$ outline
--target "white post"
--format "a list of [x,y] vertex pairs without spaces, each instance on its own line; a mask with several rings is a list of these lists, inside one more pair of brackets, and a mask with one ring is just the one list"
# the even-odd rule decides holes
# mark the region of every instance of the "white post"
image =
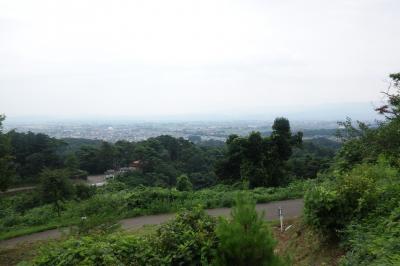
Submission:
[[280,222],[281,232],[285,231],[284,230],[283,225],[283,214],[282,207],[279,207],[278,212],[279,210],[279,214]]

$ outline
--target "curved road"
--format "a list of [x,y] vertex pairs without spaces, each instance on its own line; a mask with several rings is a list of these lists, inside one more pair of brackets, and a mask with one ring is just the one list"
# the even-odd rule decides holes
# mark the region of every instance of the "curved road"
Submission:
[[[289,200],[266,203],[256,205],[256,209],[260,212],[265,211],[265,220],[276,220],[279,218],[277,209],[282,206],[284,218],[295,218],[301,215],[303,207],[303,199],[296,199],[294,200]],[[0,248],[7,248],[12,247],[21,243],[27,243],[42,240],[61,238],[62,232],[58,229],[54,229],[18,237],[6,240],[0,241]],[[125,219],[120,221],[122,229],[128,230],[137,229],[145,225],[154,225],[163,223],[174,217],[175,214],[171,213],[172,214],[164,214],[144,216]],[[230,208],[219,208],[215,209],[211,209],[205,211],[212,216],[228,216],[230,213]]]

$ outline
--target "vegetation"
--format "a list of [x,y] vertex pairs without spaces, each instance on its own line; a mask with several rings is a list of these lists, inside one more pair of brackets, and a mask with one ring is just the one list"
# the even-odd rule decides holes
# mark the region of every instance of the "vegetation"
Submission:
[[[23,194],[4,198],[0,198],[0,239],[3,239],[52,228],[73,225],[79,225],[82,217],[86,217],[89,221],[99,216],[99,221],[106,221],[110,219],[121,219],[127,217],[160,213],[175,212],[183,208],[190,208],[200,205],[206,208],[229,207],[234,204],[236,195],[243,190],[239,184],[238,187],[222,185],[196,191],[179,191],[175,189],[148,187],[127,188],[124,184],[117,182],[111,182],[105,186],[98,189],[94,192],[89,189],[89,198],[83,199],[74,197],[64,203],[59,217],[53,204],[45,204],[37,193]],[[284,188],[257,188],[249,191],[251,198],[258,202],[267,202],[285,199],[302,197],[306,189],[312,185],[312,181],[295,182]]]
[[2,122],[4,121],[5,117],[6,116],[0,115],[0,191],[5,191],[9,186],[12,180],[12,176],[14,175],[14,168],[12,163],[11,148],[9,137],[3,133],[2,128]]
[[65,145],[62,141],[50,137],[44,134],[35,134],[31,132],[25,133],[21,133],[14,131],[9,131],[6,136],[10,139],[12,148],[10,154],[13,158],[13,163],[15,166],[17,177],[12,181],[16,184],[35,184],[39,182],[39,173],[45,168],[50,168],[54,169],[63,167],[63,160],[58,151],[61,147]]
[[274,253],[276,242],[273,238],[270,228],[266,226],[263,218],[264,214],[258,214],[255,208],[255,203],[244,195],[239,195],[236,204],[232,210],[232,220],[221,218],[216,230],[216,233],[219,240],[218,253],[216,260],[218,265],[236,265],[240,266],[253,265],[282,265],[286,264],[278,257]]
[[400,103],[399,99],[400,95],[400,74],[392,74],[393,83],[395,94],[388,93],[388,103],[377,110],[386,116],[386,121],[380,123],[378,127],[372,128],[358,121],[356,126],[350,119],[342,123],[343,129],[339,134],[344,143],[337,155],[331,169],[325,176],[325,181],[312,188],[305,196],[305,222],[316,230],[326,236],[328,241],[341,242],[347,252],[341,263],[345,265],[396,265],[400,264],[399,234],[400,230],[399,216],[400,204],[400,188],[399,157],[400,145],[399,138],[400,126],[399,113]]
[[293,153],[287,163],[289,173],[288,174],[291,179],[301,179],[316,178],[319,173],[326,172],[331,166],[333,158],[341,146],[339,142],[331,140],[324,138],[316,138],[309,140],[304,140],[301,146],[293,148]]
[[177,190],[182,191],[191,191],[192,189],[192,185],[187,175],[180,175],[177,179],[177,181],[176,186]]
[[72,185],[69,179],[66,171],[60,170],[51,170],[45,169],[40,176],[41,183],[40,184],[39,193],[41,198],[44,203],[53,203],[59,217],[60,215],[61,209],[61,205],[66,200],[71,197],[73,193],[72,190]]
[[[332,157],[333,149],[329,148],[325,150],[318,145],[306,143],[301,145],[301,134],[291,136],[289,121],[283,118],[276,120],[273,133],[268,137],[260,137],[260,133],[253,133],[248,137],[233,137],[225,143],[217,141],[203,141],[194,137],[191,141],[162,136],[139,142],[120,141],[113,144],[101,141],[73,140],[58,140],[42,134],[9,132],[0,136],[4,147],[1,159],[7,160],[10,174],[2,177],[4,188],[14,185],[32,184],[36,186],[36,190],[21,194],[0,196],[0,240],[53,228],[68,227],[72,238],[61,244],[50,245],[33,262],[40,265],[103,264],[125,264],[142,265],[145,260],[148,265],[208,264],[224,265],[233,260],[247,262],[285,264],[271,252],[275,244],[260,216],[254,216],[253,203],[302,197],[307,188],[320,181],[302,180],[313,171],[299,171],[300,164],[291,164],[290,159],[300,159],[310,156],[317,161],[325,151]],[[200,211],[180,213],[177,219],[163,226],[152,236],[138,237],[113,232],[118,229],[117,223],[121,218],[160,213],[177,212],[183,209],[229,207],[234,205],[236,196],[246,190],[251,203],[240,202],[233,221],[217,222]],[[111,169],[131,166],[134,161],[136,166],[118,174],[103,187],[90,187],[76,180]],[[230,160],[233,140],[237,142],[242,158],[238,176],[228,180],[222,174],[218,180],[216,173],[225,167],[224,163]],[[253,235],[249,234],[245,239],[236,238],[237,250],[242,248],[250,251],[245,254],[227,252],[228,238],[248,226],[252,228]],[[257,146],[261,140],[264,146],[261,150]],[[259,152],[257,156],[252,154],[253,150]],[[322,163],[314,168],[322,168]],[[252,178],[255,172],[260,174]],[[224,168],[225,173],[231,169]],[[273,171],[268,170],[273,165]]]
[[[234,210],[235,214],[232,221],[219,221],[209,216],[200,208],[195,208],[191,211],[182,211],[177,214],[175,219],[162,225],[154,231],[143,235],[119,233],[89,235],[79,238],[72,237],[65,241],[48,245],[44,247],[29,265],[146,265],[233,265],[229,262],[234,261],[236,265],[249,265],[253,262],[258,263],[250,265],[284,265],[283,261],[275,255],[273,249],[275,241],[267,224],[261,220],[256,212],[254,204],[247,198],[241,198]],[[247,231],[249,235],[235,236],[236,240],[241,237],[243,241],[234,241],[237,245],[234,253],[228,249],[232,233]],[[244,255],[239,248],[245,251]],[[251,219],[247,217],[250,213]]]
[[[13,130],[7,133],[0,133],[0,168],[2,172],[0,184],[4,191],[9,186],[37,185],[40,181],[40,173],[45,169],[68,169],[68,178],[85,179],[88,174],[103,174],[106,170],[126,168],[136,162],[135,170],[119,175],[117,179],[132,188],[141,185],[171,188],[176,186],[178,177],[184,175],[188,177],[193,189],[199,189],[209,187],[221,183],[233,183],[248,180],[251,187],[268,186],[280,186],[288,184],[291,180],[311,178],[316,177],[316,173],[329,167],[329,161],[334,155],[337,143],[324,139],[305,141],[302,146],[301,133],[292,136],[289,121],[284,118],[277,118],[270,136],[263,138],[259,132],[252,132],[248,137],[230,136],[226,143],[211,140],[203,141],[197,136],[190,136],[189,140],[167,136],[161,136],[138,142],[119,141],[115,143],[110,143],[98,140],[70,139],[57,140],[44,134],[22,133]],[[2,115],[0,123],[5,119]]]
[[285,166],[285,164],[292,154],[292,147],[301,143],[303,134],[299,133],[293,136],[290,129],[290,125],[288,120],[284,118],[277,118],[273,125],[273,131],[271,136],[263,138],[260,132],[253,132],[247,137],[240,137],[236,135],[231,135],[227,141],[227,154],[225,159],[219,162],[216,169],[217,175],[223,180],[229,181],[248,180],[250,187],[267,186],[276,186],[283,185],[288,183]]
[[134,161],[140,162],[139,169],[124,176],[121,180],[131,186],[143,185],[152,186],[172,187],[176,185],[176,178],[181,175],[185,174],[189,177],[190,181],[196,189],[207,187],[215,184],[216,177],[212,168],[217,156],[221,153],[221,148],[217,148],[204,146],[197,146],[191,142],[182,138],[177,139],[170,136],[160,136],[155,138],[151,138],[145,141],[137,142],[118,141],[114,144],[103,142],[100,147],[86,146],[82,146],[76,153],[80,163],[80,168],[92,174],[102,173],[109,169],[117,169],[121,167],[127,167]]
[[[0,196],[0,240],[56,227],[69,227],[70,236],[65,242],[49,244],[33,260],[33,265],[275,265],[287,265],[289,260],[278,257],[276,253],[288,255],[274,239],[272,232],[255,209],[255,203],[304,197],[305,207],[302,223],[297,223],[298,228],[285,248],[295,253],[292,258],[295,263],[311,263],[311,258],[328,263],[347,265],[400,265],[399,241],[400,227],[400,74],[391,75],[394,92],[385,93],[389,102],[376,110],[385,116],[385,120],[373,127],[359,121],[354,122],[349,118],[341,124],[337,135],[341,143],[323,138],[304,140],[302,133],[292,134],[289,121],[285,118],[277,118],[269,135],[254,131],[247,136],[232,135],[225,141],[202,141],[199,136],[192,136],[188,139],[161,136],[138,142],[119,141],[115,143],[77,139],[58,140],[42,134],[10,132],[3,133],[1,125],[6,117],[0,115],[0,189],[5,190],[12,185],[33,184],[37,189],[25,194]],[[118,221],[123,218],[168,212],[178,212],[176,218],[145,235],[119,233]],[[75,179],[83,179],[89,174],[101,174],[113,168],[117,174],[102,187],[91,187]],[[215,219],[207,215],[202,209],[234,206],[231,219]],[[307,242],[303,246],[329,256],[311,255],[304,261],[298,255],[307,251],[294,244],[307,238],[318,244],[311,245]]]

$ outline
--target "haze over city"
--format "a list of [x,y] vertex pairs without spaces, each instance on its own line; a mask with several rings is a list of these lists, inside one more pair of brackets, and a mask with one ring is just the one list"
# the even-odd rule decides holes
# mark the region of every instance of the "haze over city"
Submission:
[[145,119],[171,118],[203,120],[212,119],[271,119],[277,114],[286,114],[296,119],[339,119],[348,115],[362,119],[374,119],[373,105],[381,100],[379,92],[388,88],[387,74],[399,70],[400,54],[396,52],[400,46],[400,38],[398,34],[400,2],[395,0],[335,1],[306,0],[302,1],[113,1],[113,5],[108,1],[29,1],[1,0],[0,5],[0,110],[11,119],[21,117],[77,118],[122,117]]

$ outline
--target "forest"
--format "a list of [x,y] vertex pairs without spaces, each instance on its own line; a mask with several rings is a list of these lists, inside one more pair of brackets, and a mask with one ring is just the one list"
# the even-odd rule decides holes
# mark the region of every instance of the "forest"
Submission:
[[[337,142],[323,138],[303,140],[303,132],[291,132],[289,119],[277,117],[270,133],[251,132],[248,136],[230,135],[225,143],[206,142],[196,139],[188,140],[165,135],[138,142],[119,141],[114,143],[81,139],[55,139],[42,134],[12,132],[0,132],[0,159],[1,187],[3,191],[17,186],[32,185],[34,190],[22,193],[0,195],[0,240],[55,228],[69,228],[69,235],[62,241],[51,241],[26,260],[24,265],[310,265],[303,258],[311,259],[324,249],[334,250],[339,254],[326,259],[330,265],[400,265],[400,157],[400,73],[391,74],[391,90],[385,94],[387,102],[375,110],[383,116],[378,126],[372,127],[362,122],[349,119],[339,123]],[[298,229],[291,239],[291,249],[276,251],[279,237],[273,229],[273,223],[265,222],[262,215],[256,211],[256,204],[281,200],[302,198],[304,202],[303,216],[297,220]],[[119,226],[118,221],[125,218],[160,213],[177,213],[174,219],[146,231],[125,233]],[[86,185],[85,179],[87,175],[103,174],[106,170],[129,168],[117,174],[100,187]],[[299,248],[310,243],[296,243],[306,231],[321,245],[303,255]],[[231,219],[210,217],[204,210],[232,206]]]
[[[243,178],[248,179],[252,187],[261,186],[278,186],[288,184],[290,180],[316,177],[317,172],[327,168],[336,151],[340,147],[340,143],[324,138],[319,138],[303,141],[301,132],[292,136],[289,121],[283,117],[275,120],[275,130],[271,132],[269,136],[264,137],[258,132],[253,132],[248,136],[240,137],[236,135],[229,136],[227,142],[193,141],[164,135],[138,142],[119,141],[115,143],[111,143],[99,140],[77,139],[56,139],[40,133],[21,133],[14,130],[6,133],[1,133],[2,145],[2,156],[5,168],[0,187],[4,190],[11,186],[34,185],[40,182],[40,173],[45,169],[62,169],[70,171],[70,177],[101,174],[111,169],[118,169],[129,166],[133,161],[141,161],[140,171],[132,171],[118,179],[132,186],[139,185],[165,187],[174,187],[178,176],[187,175],[194,189],[206,188],[220,183],[229,184],[240,182]],[[260,178],[251,172],[245,173],[247,171],[260,171]],[[270,180],[264,179],[262,175],[269,175]]]

